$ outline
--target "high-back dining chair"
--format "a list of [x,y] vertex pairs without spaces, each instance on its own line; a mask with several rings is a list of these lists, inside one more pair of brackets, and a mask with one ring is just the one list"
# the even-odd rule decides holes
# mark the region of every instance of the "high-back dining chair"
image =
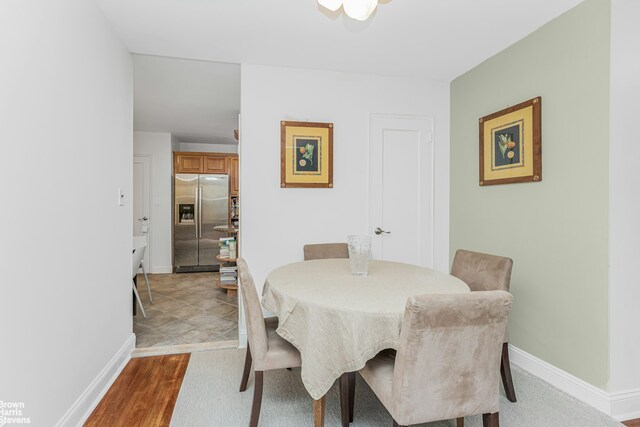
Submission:
[[292,345],[277,334],[278,319],[274,317],[265,319],[252,276],[244,259],[238,258],[237,263],[241,290],[244,304],[247,329],[248,341],[244,369],[240,387],[240,393],[246,390],[252,363],[255,374],[255,380],[253,400],[250,422],[250,427],[256,427],[258,424],[262,399],[263,385],[263,375],[264,371],[277,369],[301,367],[301,359],[299,351]]
[[142,313],[144,318],[146,318],[146,314],[136,287],[135,283],[132,279],[137,275],[140,263],[144,255],[144,247],[142,247],[133,249],[133,255],[132,272],[131,281],[134,294]]
[[[500,290],[509,291],[513,262],[510,258],[459,249],[456,252],[452,266],[451,274],[465,282],[469,286],[472,291],[477,291]],[[508,346],[508,331],[505,331],[501,355],[501,361],[500,370],[503,384],[506,396],[512,403],[517,401],[511,373]]]
[[145,236],[133,236],[133,247],[134,249],[138,248],[142,248],[143,252],[141,261],[139,266],[142,270],[148,292],[151,304],[153,301],[149,282],[144,264],[144,253],[146,252],[147,242]]
[[407,302],[397,352],[382,352],[366,363],[360,374],[392,416],[396,427],[456,418],[458,426],[464,425],[464,417],[482,414],[484,427],[499,427],[499,377],[500,351],[512,299],[512,295],[504,291],[489,291],[458,294],[432,294],[410,297]]
[[344,243],[324,243],[322,244],[308,244],[303,247],[305,261],[319,259],[344,258],[349,258],[348,244]]

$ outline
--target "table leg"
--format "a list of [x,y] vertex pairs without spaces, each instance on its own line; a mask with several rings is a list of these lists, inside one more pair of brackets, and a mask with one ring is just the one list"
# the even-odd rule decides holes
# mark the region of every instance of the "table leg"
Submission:
[[325,396],[323,396],[319,399],[314,401],[313,410],[314,408],[314,427],[324,427],[325,407]]

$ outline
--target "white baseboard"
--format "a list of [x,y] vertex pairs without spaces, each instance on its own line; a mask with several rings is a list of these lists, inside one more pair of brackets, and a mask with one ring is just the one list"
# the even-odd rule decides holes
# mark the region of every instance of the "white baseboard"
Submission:
[[171,265],[167,266],[152,266],[151,271],[148,273],[153,274],[168,274],[173,273],[173,269]]
[[132,333],[119,350],[104,368],[65,414],[57,423],[55,427],[71,427],[82,426],[119,375],[130,358],[130,356],[135,347],[135,335]]
[[510,344],[509,345],[510,362],[538,377],[575,398],[595,408],[619,421],[628,420],[640,417],[640,389],[610,393],[594,386],[522,350]]
[[640,389],[632,390],[614,393],[610,394],[611,406],[611,416],[620,421],[630,420],[640,418]]

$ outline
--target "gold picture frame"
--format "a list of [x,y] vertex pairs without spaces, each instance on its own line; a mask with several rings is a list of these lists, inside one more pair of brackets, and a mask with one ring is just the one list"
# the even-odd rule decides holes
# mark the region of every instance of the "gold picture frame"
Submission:
[[538,182],[542,180],[541,125],[541,97],[537,97],[479,119],[479,186],[525,182]]
[[300,122],[293,121],[281,121],[281,188],[333,188],[333,123]]

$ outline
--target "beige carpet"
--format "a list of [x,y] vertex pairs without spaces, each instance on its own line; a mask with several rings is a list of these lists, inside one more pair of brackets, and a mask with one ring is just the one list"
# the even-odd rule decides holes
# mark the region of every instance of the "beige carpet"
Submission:
[[[236,349],[227,349],[193,353],[178,398],[171,423],[171,427],[239,426],[248,427],[253,391],[253,374],[250,378],[248,390],[242,394],[238,392],[245,351]],[[622,427],[620,423],[556,389],[534,376],[514,367],[513,371],[518,403],[512,403],[501,396],[500,425],[510,427]],[[313,402],[301,382],[299,369],[265,372],[264,391],[260,423],[260,427],[296,427],[313,425],[312,407]],[[356,427],[373,426],[391,427],[392,423],[391,417],[365,383],[358,376],[355,405],[355,420],[351,425]],[[341,426],[337,383],[327,395],[325,426]],[[482,426],[481,416],[467,417],[465,425],[469,427]],[[454,426],[453,420],[423,425],[431,427]]]

